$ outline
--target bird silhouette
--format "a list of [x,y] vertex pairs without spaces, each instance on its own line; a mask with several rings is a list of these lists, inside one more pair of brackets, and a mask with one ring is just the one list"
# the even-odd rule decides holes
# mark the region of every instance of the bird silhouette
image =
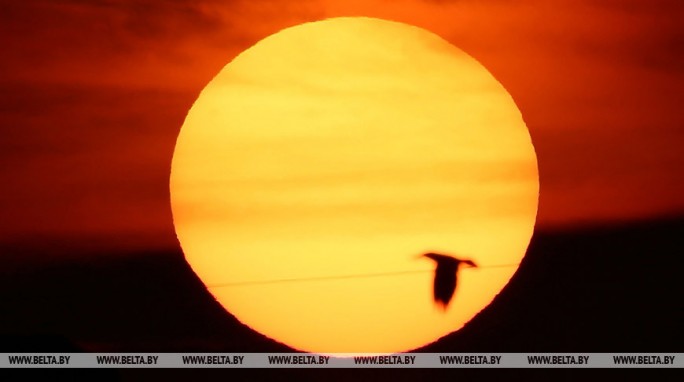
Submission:
[[473,261],[467,259],[463,260],[455,258],[451,256],[434,253],[426,253],[419,257],[426,257],[436,262],[433,290],[434,302],[445,311],[453,296],[457,285],[457,273],[459,268],[462,264],[471,267],[478,267]]

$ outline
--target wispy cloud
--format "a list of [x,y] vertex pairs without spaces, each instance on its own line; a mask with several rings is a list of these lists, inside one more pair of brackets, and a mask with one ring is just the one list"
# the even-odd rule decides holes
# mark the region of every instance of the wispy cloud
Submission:
[[460,1],[355,1],[329,0],[296,2],[210,1],[135,2],[115,1],[38,1],[4,2],[0,6],[0,33],[4,53],[0,65],[0,167],[4,186],[0,194],[0,209],[4,210],[1,239],[32,233],[95,232],[104,236],[117,232],[149,233],[170,231],[167,179],[176,136],[190,106],[204,85],[232,58],[265,36],[298,23],[336,16],[364,15],[405,22],[432,30],[478,59],[503,83],[517,102],[530,129],[538,153],[541,181],[540,224],[571,224],[583,221],[627,219],[684,210],[684,183],[678,182],[684,160],[680,153],[683,136],[682,89],[684,82],[681,21],[684,7],[679,1],[548,2]]

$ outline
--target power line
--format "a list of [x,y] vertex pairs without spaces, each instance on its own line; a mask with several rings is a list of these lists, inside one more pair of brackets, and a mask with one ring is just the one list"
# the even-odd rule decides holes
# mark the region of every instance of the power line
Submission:
[[[321,276],[317,277],[297,278],[265,280],[248,281],[236,282],[216,284],[207,286],[209,288],[217,288],[272,284],[299,282],[320,281],[350,279],[363,278],[384,277],[423,273],[430,272],[434,272],[434,270],[413,270],[411,271],[401,271],[345,275]],[[476,268],[463,268],[466,269],[481,269],[498,268],[518,266],[519,262],[514,264],[500,264],[496,265],[480,266]]]

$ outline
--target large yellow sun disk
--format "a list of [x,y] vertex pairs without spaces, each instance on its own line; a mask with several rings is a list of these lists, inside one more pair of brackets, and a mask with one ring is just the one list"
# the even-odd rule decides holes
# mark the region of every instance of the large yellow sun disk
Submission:
[[[324,353],[391,352],[412,350],[460,328],[491,301],[509,280],[517,266],[490,267],[521,262],[532,234],[537,209],[538,177],[534,149],[520,113],[508,93],[478,62],[433,34],[409,25],[368,18],[337,18],[290,28],[264,39],[232,61],[206,87],[190,111],[178,137],[172,165],[171,192],[174,222],[186,259],[219,302],[240,321],[263,334],[301,350]],[[456,296],[445,313],[432,303],[432,263],[415,258],[426,251],[439,251],[473,259],[481,268],[460,271]]]

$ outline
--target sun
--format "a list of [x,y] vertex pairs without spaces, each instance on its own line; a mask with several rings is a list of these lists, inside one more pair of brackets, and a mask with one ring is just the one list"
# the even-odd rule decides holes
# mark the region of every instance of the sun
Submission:
[[[336,18],[294,26],[263,39],[230,62],[203,90],[189,112],[178,137],[172,163],[170,190],[175,229],[188,263],[223,307],[248,327],[298,350],[321,353],[399,352],[413,350],[458,329],[490,303],[515,272],[531,238],[536,217],[539,186],[535,151],[520,112],[503,86],[477,61],[432,33],[410,25],[370,18]],[[460,271],[457,292],[446,310],[437,307],[432,300],[433,263],[417,257],[425,252],[440,252],[473,259],[480,267]]]

